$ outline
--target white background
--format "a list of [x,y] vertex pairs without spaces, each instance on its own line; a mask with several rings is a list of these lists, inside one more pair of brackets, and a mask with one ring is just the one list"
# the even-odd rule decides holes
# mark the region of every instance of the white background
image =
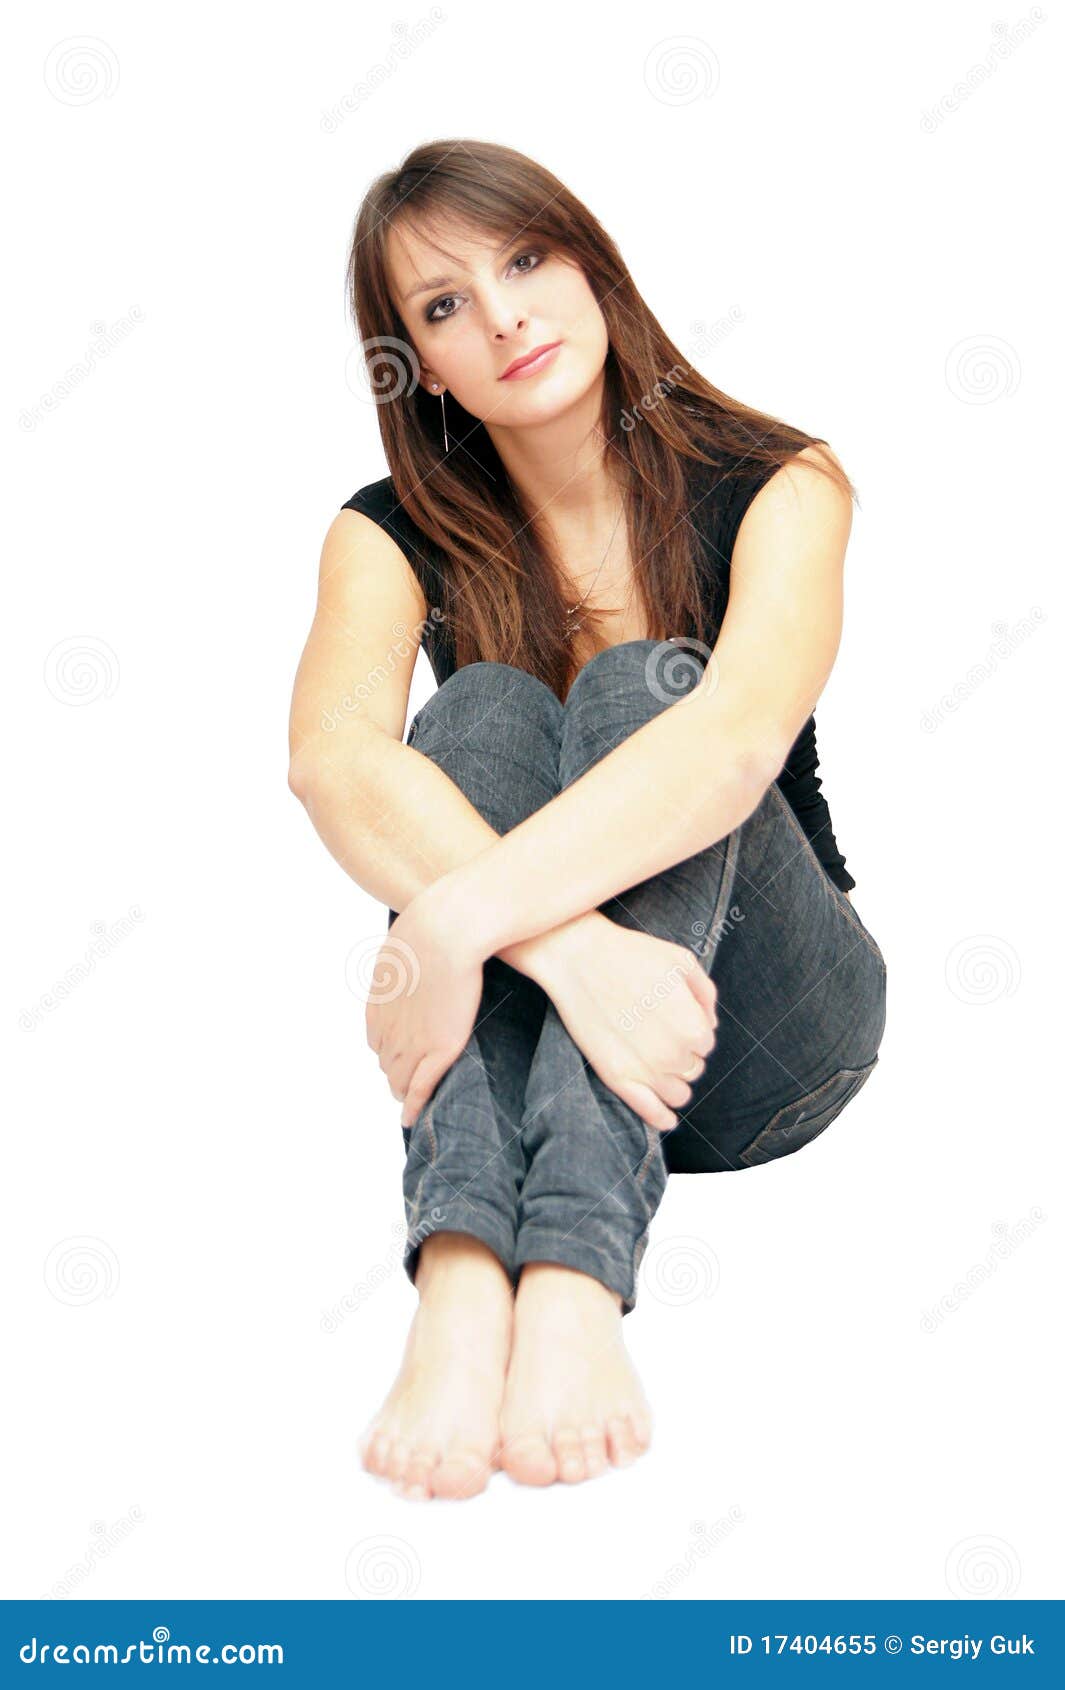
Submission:
[[[1061,1319],[1060,1101],[1049,1079],[1058,1043],[1057,853],[1061,370],[1050,256],[1060,25],[1055,8],[805,5],[518,8],[450,0],[441,8],[205,6],[174,12],[125,4],[35,7],[21,18],[1,70],[8,164],[7,687],[9,1113],[2,1220],[8,1364],[3,1594],[109,1597],[929,1597],[1055,1594],[1057,1425],[1050,1387]],[[402,1156],[396,1106],[370,1052],[345,966],[387,919],[327,853],[286,784],[291,681],[313,612],[320,541],[340,504],[385,471],[373,405],[355,391],[343,276],[356,206],[371,179],[423,139],[498,140],[536,156],[583,198],[615,237],[648,303],[682,350],[736,306],[743,317],[699,365],[718,386],[831,441],[858,486],[843,651],[817,711],[825,790],[862,914],[889,961],[889,1019],[877,1074],[844,1118],[805,1152],[739,1177],[674,1179],[659,1215],[627,1336],[656,1414],[653,1450],[630,1469],[578,1486],[528,1491],[499,1474],[474,1502],[407,1504],[357,1465],[356,1438],[392,1380],[416,1296],[396,1262]],[[411,711],[433,686],[420,656]]]

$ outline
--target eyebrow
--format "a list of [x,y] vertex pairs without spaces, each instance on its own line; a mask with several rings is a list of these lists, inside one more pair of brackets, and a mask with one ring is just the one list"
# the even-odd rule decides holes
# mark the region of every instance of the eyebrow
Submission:
[[[447,276],[441,276],[427,281],[418,282],[403,297],[402,302],[405,303],[420,293],[434,290],[439,288],[456,286],[454,278]],[[520,237],[520,230],[519,234],[496,249],[493,256],[500,259],[516,242]]]

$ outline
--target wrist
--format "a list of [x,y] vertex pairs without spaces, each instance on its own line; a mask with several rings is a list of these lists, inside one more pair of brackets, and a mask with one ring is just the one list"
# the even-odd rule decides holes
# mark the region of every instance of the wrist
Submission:
[[609,919],[597,911],[589,911],[545,932],[503,947],[496,953],[503,961],[535,981],[550,997],[552,984],[556,981],[560,970],[566,969],[576,948],[585,946],[597,927]]

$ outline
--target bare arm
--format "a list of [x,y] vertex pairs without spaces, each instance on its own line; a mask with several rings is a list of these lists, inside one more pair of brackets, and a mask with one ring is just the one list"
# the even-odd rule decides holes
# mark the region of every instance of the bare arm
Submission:
[[[411,678],[428,606],[416,576],[395,542],[366,516],[343,510],[333,521],[322,548],[316,613],[296,675],[290,720],[290,788],[299,797],[324,844],[343,869],[372,896],[399,912],[418,894],[481,855],[501,838],[438,765],[401,741]],[[537,980],[573,937],[606,920],[592,909],[529,938],[501,947],[497,955]]]
[[715,843],[752,814],[826,683],[841,637],[843,560],[851,524],[851,499],[824,476],[801,461],[819,448],[810,449],[773,476],[752,501],[736,537],[728,608],[712,658],[700,683],[689,695],[642,726],[564,791],[472,861],[437,884],[428,896],[427,911],[447,909],[444,919],[472,952],[487,957],[520,939],[537,935]]

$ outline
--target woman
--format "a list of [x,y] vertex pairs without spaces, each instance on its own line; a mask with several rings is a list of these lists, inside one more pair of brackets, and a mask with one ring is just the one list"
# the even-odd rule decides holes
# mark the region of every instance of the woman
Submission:
[[[798,1150],[840,1114],[875,1066],[885,1018],[885,960],[856,912],[817,777],[814,708],[837,655],[853,487],[826,444],[727,397],[691,367],[646,307],[606,231],[552,174],[510,149],[464,140],[421,146],[366,194],[355,228],[349,273],[355,315],[373,377],[389,477],[361,488],[334,519],[323,546],[318,607],[294,688],[291,783],[326,845],[359,884],[389,906],[389,929],[366,1014],[367,1036],[402,1110],[408,1273],[420,1296],[397,1381],[361,1440],[362,1462],[408,1496],[471,1496],[499,1466],[521,1483],[575,1482],[633,1460],[650,1442],[651,1410],[621,1338],[653,1217],[669,1174],[745,1169]],[[413,661],[423,636],[440,685],[402,740]]]

